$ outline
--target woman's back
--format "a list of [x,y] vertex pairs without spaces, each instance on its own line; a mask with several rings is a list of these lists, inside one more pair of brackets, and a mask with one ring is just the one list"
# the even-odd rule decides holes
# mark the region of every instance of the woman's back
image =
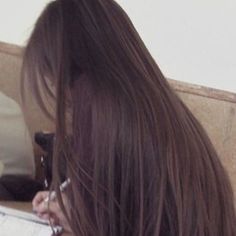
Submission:
[[[153,235],[190,236],[194,235],[227,236],[236,235],[235,216],[232,191],[228,178],[206,133],[191,113],[172,90],[133,27],[130,21],[118,4],[111,0],[58,0],[48,5],[38,21],[25,52],[23,72],[30,78],[30,83],[43,108],[40,83],[43,87],[45,93],[55,98],[56,143],[54,153],[54,185],[59,186],[58,167],[61,161],[60,155],[63,151],[67,165],[67,175],[71,180],[71,187],[66,193],[69,202],[68,219],[74,235],[131,235],[146,236]],[[50,93],[49,81],[55,85],[55,91]],[[68,136],[72,142],[68,144]]]

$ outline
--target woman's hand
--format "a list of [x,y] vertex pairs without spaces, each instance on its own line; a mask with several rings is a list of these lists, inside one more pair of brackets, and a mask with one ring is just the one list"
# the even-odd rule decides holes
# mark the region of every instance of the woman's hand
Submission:
[[[42,192],[38,192],[34,198],[32,202],[33,208],[33,210],[41,219],[48,220],[54,225],[59,225],[63,227],[63,236],[72,235],[72,233],[67,220],[62,211],[57,200],[58,199],[52,200],[51,199],[49,203],[44,200],[49,197],[49,193],[48,191],[44,191]],[[66,197],[62,194],[63,203],[65,204],[65,207],[68,206],[66,199]]]

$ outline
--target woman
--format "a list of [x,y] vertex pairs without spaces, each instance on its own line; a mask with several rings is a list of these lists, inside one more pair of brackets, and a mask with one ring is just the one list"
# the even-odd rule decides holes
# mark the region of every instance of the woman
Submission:
[[[38,20],[25,51],[23,67],[23,76],[29,83],[42,108],[50,115],[44,100],[54,99],[55,105],[56,140],[54,150],[53,187],[57,193],[57,201],[51,201],[48,213],[47,204],[41,203],[48,193],[39,193],[32,203],[39,215],[59,222],[68,230],[70,235],[82,236],[107,235],[117,236],[126,235],[150,236],[154,235],[189,236],[197,235],[204,236],[229,236],[236,235],[233,195],[229,180],[206,133],[192,114],[173,91],[143,43],[128,17],[118,4],[111,0],[56,0],[48,5]],[[62,155],[66,164],[66,175],[72,183],[62,196],[59,190],[60,179],[59,170]]]

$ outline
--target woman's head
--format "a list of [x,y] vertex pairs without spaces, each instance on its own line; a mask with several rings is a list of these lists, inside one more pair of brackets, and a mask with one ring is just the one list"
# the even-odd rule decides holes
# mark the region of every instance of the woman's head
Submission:
[[54,153],[54,185],[59,186],[59,168],[61,157],[65,158],[67,175],[71,178],[72,184],[67,194],[71,208],[68,213],[73,231],[75,235],[218,235],[233,235],[235,231],[235,218],[233,206],[232,192],[229,181],[207,136],[197,121],[172,90],[141,40],[127,16],[117,3],[111,0],[58,0],[49,4],[39,18],[25,51],[23,66],[23,81],[29,83],[43,109],[49,113],[45,104],[45,95],[54,101],[56,130],[56,141]]

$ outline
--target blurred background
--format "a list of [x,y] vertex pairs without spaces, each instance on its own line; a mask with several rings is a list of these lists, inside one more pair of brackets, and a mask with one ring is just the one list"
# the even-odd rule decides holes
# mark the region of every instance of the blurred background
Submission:
[[[166,77],[173,79],[220,89],[229,91],[236,92],[236,29],[235,25],[236,19],[236,0],[177,0],[117,0],[126,11],[130,17],[145,43]],[[24,46],[38,16],[44,7],[50,1],[46,0],[0,0],[0,41],[18,45]]]

